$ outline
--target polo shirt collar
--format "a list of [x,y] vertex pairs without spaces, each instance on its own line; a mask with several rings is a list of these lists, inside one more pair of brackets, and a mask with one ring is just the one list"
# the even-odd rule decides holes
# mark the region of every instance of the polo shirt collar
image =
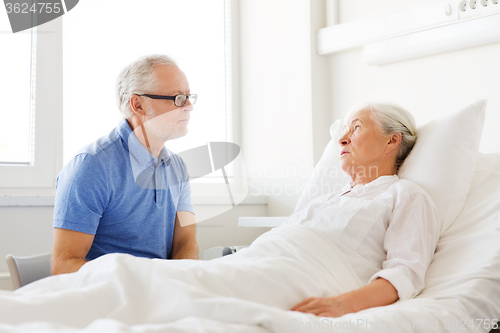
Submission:
[[130,127],[126,119],[122,119],[118,126],[118,132],[125,146],[128,150],[133,172],[135,177],[141,173],[145,169],[149,167],[156,167],[159,163],[165,162],[168,166],[170,163],[170,157],[165,147],[161,149],[158,159],[149,153],[145,147],[140,143],[135,134]]

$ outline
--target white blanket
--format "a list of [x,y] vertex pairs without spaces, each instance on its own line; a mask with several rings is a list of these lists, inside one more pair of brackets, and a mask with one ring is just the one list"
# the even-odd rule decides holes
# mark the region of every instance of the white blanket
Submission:
[[362,287],[361,283],[335,244],[318,231],[302,226],[279,227],[261,236],[248,248],[233,255],[210,261],[179,260],[173,261],[143,259],[121,254],[108,255],[86,264],[78,273],[49,277],[12,292],[0,291],[0,332],[231,332],[261,333],[266,332],[356,332],[369,331],[392,332],[487,332],[484,326],[476,322],[469,326],[472,319],[463,304],[455,297],[418,298],[383,307],[369,309],[337,318],[324,318],[287,310],[300,301],[311,296],[327,297]]
[[293,305],[310,296],[327,297],[362,287],[361,283],[339,249],[323,234],[310,228],[294,226],[277,228],[261,236],[248,248],[233,255],[210,261],[180,260],[150,260],[122,254],[107,255],[84,265],[78,273],[46,278],[13,292],[0,292],[0,330],[11,331],[50,332],[54,331],[131,332],[167,331],[172,332],[288,332],[307,323],[320,322],[314,315],[288,311]]

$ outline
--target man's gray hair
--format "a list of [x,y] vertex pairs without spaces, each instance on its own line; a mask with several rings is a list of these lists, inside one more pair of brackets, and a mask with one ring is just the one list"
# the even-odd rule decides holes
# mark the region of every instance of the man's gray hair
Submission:
[[402,137],[395,163],[397,170],[400,167],[413,148],[416,142],[418,134],[413,116],[404,108],[394,103],[375,103],[371,102],[362,104],[351,110],[350,114],[357,111],[366,110],[371,112],[372,119],[384,135],[388,136],[397,133],[401,133]]
[[124,68],[118,76],[116,84],[116,98],[119,109],[122,114],[126,119],[132,116],[133,113],[130,104],[130,99],[133,94],[142,94],[151,93],[158,87],[159,83],[154,71],[157,65],[177,66],[176,62],[168,56],[155,54],[141,57]]

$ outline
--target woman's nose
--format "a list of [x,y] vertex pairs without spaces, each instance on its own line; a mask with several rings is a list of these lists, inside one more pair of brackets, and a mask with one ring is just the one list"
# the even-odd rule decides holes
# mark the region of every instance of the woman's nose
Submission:
[[350,139],[349,139],[347,134],[349,133],[344,134],[338,141],[341,146],[342,146],[346,145],[350,143]]

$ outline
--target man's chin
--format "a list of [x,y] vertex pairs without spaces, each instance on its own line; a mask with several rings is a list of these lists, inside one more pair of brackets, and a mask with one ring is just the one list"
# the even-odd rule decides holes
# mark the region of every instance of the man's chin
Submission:
[[185,130],[172,133],[168,136],[164,138],[164,142],[173,140],[186,136],[188,132],[188,131],[186,128]]

